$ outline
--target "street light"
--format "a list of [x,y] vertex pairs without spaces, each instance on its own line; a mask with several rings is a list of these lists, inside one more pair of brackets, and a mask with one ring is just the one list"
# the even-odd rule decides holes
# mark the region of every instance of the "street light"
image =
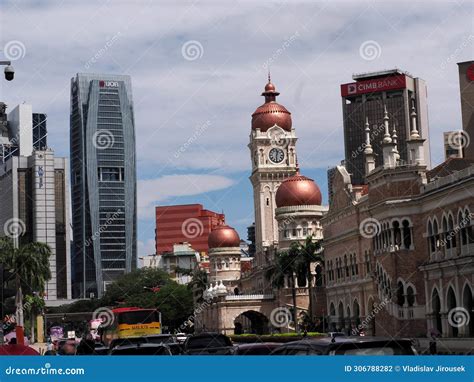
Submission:
[[12,81],[14,78],[14,73],[15,73],[14,69],[11,65],[11,61],[0,61],[0,65],[2,65],[6,66],[4,70],[5,79],[8,81]]

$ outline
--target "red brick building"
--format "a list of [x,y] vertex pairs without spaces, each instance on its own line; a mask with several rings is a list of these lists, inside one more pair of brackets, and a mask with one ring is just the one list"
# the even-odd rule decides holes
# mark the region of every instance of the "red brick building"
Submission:
[[171,252],[173,248],[173,244],[184,242],[190,243],[193,249],[201,253],[205,251],[206,255],[208,251],[208,234],[217,226],[225,223],[225,215],[204,209],[201,204],[188,204],[190,205],[156,206],[156,221],[155,238],[156,254],[160,255],[167,252]]
[[375,167],[370,142],[370,130],[367,123],[364,155],[367,169],[366,186],[351,185],[351,177],[344,166],[338,166],[333,177],[333,196],[328,213],[323,219],[327,305],[332,330],[363,331],[369,335],[423,337],[431,332],[444,337],[474,337],[473,297],[474,273],[474,167],[468,159],[450,160],[428,172],[422,154],[423,141],[417,133],[416,122],[412,120],[412,132],[408,141],[409,157],[407,162],[400,160],[397,151],[396,134],[389,135],[387,117],[383,148],[384,161],[382,166]]

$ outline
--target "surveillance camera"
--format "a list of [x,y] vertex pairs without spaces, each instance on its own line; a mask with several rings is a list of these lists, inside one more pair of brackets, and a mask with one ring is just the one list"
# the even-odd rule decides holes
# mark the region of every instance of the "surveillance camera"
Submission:
[[6,65],[4,72],[6,81],[12,81],[14,78],[14,68],[12,66],[8,65],[7,67]]

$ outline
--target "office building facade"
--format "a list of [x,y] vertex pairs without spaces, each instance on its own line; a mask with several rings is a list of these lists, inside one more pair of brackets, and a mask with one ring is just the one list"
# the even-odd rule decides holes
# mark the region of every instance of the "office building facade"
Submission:
[[24,245],[33,242],[41,242],[47,244],[53,253],[49,262],[52,277],[46,284],[44,296],[47,305],[59,305],[62,301],[71,299],[71,282],[70,225],[69,209],[68,167],[67,159],[55,157],[51,149],[33,151],[30,156],[11,156],[0,168],[0,196],[2,203],[0,210],[0,218],[1,234],[10,237],[20,245]]
[[459,76],[460,90],[461,106],[463,130],[465,135],[460,141],[463,148],[465,158],[470,159],[474,159],[474,80],[474,61],[468,61],[466,62],[458,63]]
[[375,162],[377,167],[383,164],[382,143],[384,136],[384,125],[385,109],[390,120],[390,135],[395,128],[398,139],[398,148],[401,162],[407,162],[408,156],[406,141],[410,134],[411,113],[415,111],[419,130],[422,138],[426,139],[424,147],[424,159],[427,166],[431,167],[428,131],[427,92],[425,82],[397,69],[363,74],[353,76],[354,82],[341,85],[345,149],[345,166],[351,177],[353,184],[359,185],[365,183],[365,167],[363,154],[365,138],[365,125],[368,120],[370,126],[372,146],[375,154]]
[[207,255],[208,251],[208,237],[213,228],[225,223],[225,215],[204,209],[201,204],[161,206],[156,207],[156,227],[155,234],[156,254],[159,255],[173,251],[173,246],[180,243],[187,242],[197,251],[201,254]]
[[79,298],[101,297],[108,285],[121,275],[136,268],[136,177],[134,120],[131,81],[130,76],[98,74],[79,74],[71,80],[70,141],[71,149],[71,168],[72,214],[74,239],[73,268],[73,296]]

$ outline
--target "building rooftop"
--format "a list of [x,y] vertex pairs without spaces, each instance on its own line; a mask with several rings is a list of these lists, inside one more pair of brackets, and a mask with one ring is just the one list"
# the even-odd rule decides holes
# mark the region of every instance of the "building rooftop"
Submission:
[[409,73],[400,69],[396,68],[392,69],[388,69],[379,71],[371,72],[367,72],[355,74],[353,74],[352,78],[357,81],[360,80],[372,79],[381,77],[385,77],[391,75],[400,74],[404,74],[411,77],[413,76]]

